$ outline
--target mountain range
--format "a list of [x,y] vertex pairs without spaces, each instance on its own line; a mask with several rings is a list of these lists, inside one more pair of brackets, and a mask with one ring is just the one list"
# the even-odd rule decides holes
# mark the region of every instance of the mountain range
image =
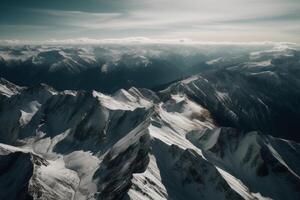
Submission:
[[298,123],[300,119],[300,52],[295,46],[275,45],[265,45],[215,46],[153,45],[61,46],[12,46],[0,48],[0,145],[0,199],[14,200],[33,199],[43,200],[66,199],[78,200],[93,199],[170,199],[174,200],[197,199],[224,199],[295,200],[300,199],[300,129]]

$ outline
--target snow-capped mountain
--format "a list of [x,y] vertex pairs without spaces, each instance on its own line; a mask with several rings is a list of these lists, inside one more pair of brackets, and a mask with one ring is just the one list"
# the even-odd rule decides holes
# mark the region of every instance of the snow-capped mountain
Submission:
[[71,89],[76,90],[91,90],[95,89],[107,93],[112,93],[121,88],[142,87],[153,89],[161,88],[162,85],[175,81],[180,80],[186,77],[215,68],[225,68],[231,66],[235,66],[245,63],[245,68],[259,65],[268,66],[273,56],[285,54],[288,48],[297,48],[293,46],[284,48],[278,44],[240,45],[152,45],[135,44],[137,45],[96,45],[56,46],[51,45],[29,46],[0,46],[0,76],[19,85],[32,86],[41,83],[45,83],[59,90]]
[[[247,51],[241,62],[233,58],[230,65],[228,56],[225,61],[219,54],[205,61],[210,70],[167,84],[164,89],[157,91],[132,87],[128,89],[120,89],[108,95],[95,90],[58,90],[46,84],[37,84],[33,86],[20,86],[3,78],[0,79],[0,199],[14,200],[33,199],[41,200],[46,199],[80,200],[91,199],[172,199],[176,200],[197,199],[213,200],[218,199],[258,199],[295,200],[300,199],[300,143],[298,122],[300,118],[299,102],[300,98],[299,51],[290,48],[282,49],[275,48],[271,50],[253,49]],[[36,62],[56,63],[62,61],[66,62],[71,56],[53,49],[52,52],[35,56]],[[147,63],[148,56],[135,56],[140,63]],[[89,56],[89,62],[98,62],[96,58]],[[32,47],[24,47],[26,52],[32,51]],[[135,66],[130,59],[130,66]],[[113,54],[102,52],[108,56]]]
[[1,86],[1,177],[1,199],[164,199],[298,199],[300,182],[299,175],[299,153],[300,147],[298,143],[273,137],[258,131],[245,132],[234,128],[225,128],[216,123],[211,112],[185,94],[181,91],[169,93],[170,95],[161,97],[149,90],[132,88],[127,91],[121,90],[111,96],[96,92],[57,91],[45,85],[31,88],[18,87],[2,79]]
[[[132,86],[145,87],[150,88],[176,80],[195,72],[199,72],[204,69],[206,65],[203,60],[206,56],[199,51],[193,52],[189,47],[187,52],[176,52],[174,47],[165,47],[155,46],[151,47],[129,46],[68,46],[57,47],[51,46],[15,46],[13,47],[0,47],[0,73],[2,77],[22,85],[31,86],[40,83],[46,83],[60,90],[69,89],[80,89],[89,90],[96,89],[110,93],[122,88],[129,88]],[[149,77],[153,76],[158,77],[154,80],[150,81]],[[21,73],[23,78],[19,77]]]

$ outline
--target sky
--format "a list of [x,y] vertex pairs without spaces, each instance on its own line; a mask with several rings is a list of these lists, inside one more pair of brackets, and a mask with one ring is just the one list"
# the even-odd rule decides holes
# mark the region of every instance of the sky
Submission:
[[254,42],[267,41],[300,43],[300,0],[1,0],[0,13],[0,41],[50,41],[95,40],[131,38],[146,38],[150,40],[181,40],[223,42],[227,41],[234,42]]

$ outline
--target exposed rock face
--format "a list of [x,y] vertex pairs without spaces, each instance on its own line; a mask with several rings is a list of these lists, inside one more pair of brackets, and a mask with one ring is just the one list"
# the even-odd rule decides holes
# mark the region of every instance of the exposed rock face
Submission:
[[[31,199],[43,200],[48,199],[80,200],[91,199],[172,199],[176,200],[195,199],[205,199],[209,200],[220,199],[282,199],[293,200],[300,199],[300,146],[297,132],[284,135],[284,129],[289,124],[287,120],[292,120],[290,130],[298,130],[293,121],[299,118],[299,97],[298,58],[296,52],[291,51],[293,56],[273,58],[268,64],[259,69],[253,69],[253,62],[194,76],[172,84],[164,90],[157,92],[145,89],[130,88],[129,90],[119,90],[111,95],[105,95],[99,92],[77,91],[58,91],[46,85],[31,87],[20,87],[1,78],[0,87],[0,199],[16,200]],[[51,56],[60,59],[58,53],[52,52]],[[285,136],[294,140],[281,139],[275,136]],[[255,56],[256,62],[263,58]],[[279,118],[283,124],[277,125]],[[39,60],[46,56],[41,54]],[[258,82],[264,83],[260,88]],[[271,131],[277,127],[276,133]]]
[[1,190],[0,199],[33,199],[29,192],[28,193],[29,187],[29,182],[33,174],[33,165],[31,161],[31,157],[29,153],[14,152],[7,155],[1,155],[0,160],[1,175],[0,176],[1,183],[0,184],[2,189]]
[[298,189],[300,185],[299,176],[299,143],[278,139],[260,132],[243,132],[233,128],[218,127],[209,111],[180,91],[171,93],[162,101],[153,92],[134,88],[127,91],[122,90],[111,96],[106,96],[97,92],[92,93],[68,91],[58,92],[46,86],[31,89],[21,88],[3,80],[2,88],[6,86],[6,93],[2,95],[3,111],[0,120],[7,121],[3,113],[17,113],[11,116],[10,123],[1,123],[7,135],[2,135],[1,154],[1,188],[6,188],[1,194],[4,199],[179,199],[262,199],[266,198],[277,199],[296,199],[300,197]]

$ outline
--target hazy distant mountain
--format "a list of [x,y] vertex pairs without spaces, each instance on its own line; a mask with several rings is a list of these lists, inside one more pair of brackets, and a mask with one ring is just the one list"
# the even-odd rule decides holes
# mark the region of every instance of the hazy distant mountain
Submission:
[[77,89],[91,90],[96,89],[103,92],[110,93],[122,88],[129,88],[133,86],[139,87],[154,88],[179,79],[211,69],[213,67],[223,67],[238,64],[247,61],[250,53],[254,51],[259,51],[273,48],[273,45],[248,45],[244,46],[240,45],[147,45],[111,45],[93,46],[84,45],[80,46],[20,46],[0,47],[0,75],[8,80],[21,85],[31,86],[40,83],[46,83],[60,90],[69,89]]

